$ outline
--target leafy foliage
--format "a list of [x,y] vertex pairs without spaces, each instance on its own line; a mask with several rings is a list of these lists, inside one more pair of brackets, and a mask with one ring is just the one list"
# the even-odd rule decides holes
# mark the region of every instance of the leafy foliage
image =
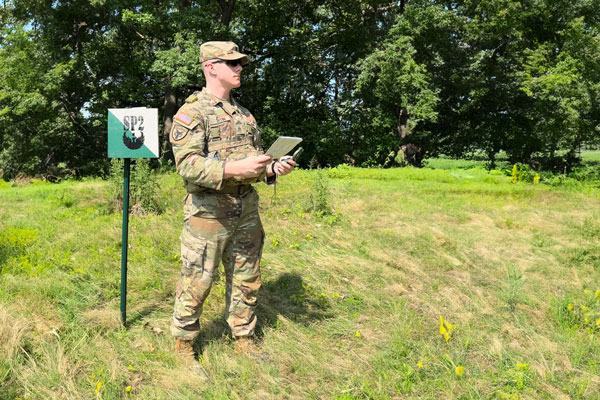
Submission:
[[368,2],[319,0],[315,2],[237,0],[202,2],[196,0],[136,1],[124,0],[66,1],[11,0],[3,3],[0,27],[0,169],[5,180],[20,174],[49,174],[59,166],[80,176],[108,173],[105,126],[107,108],[143,106],[160,108],[163,158],[171,158],[167,135],[173,115],[186,96],[204,83],[198,59],[199,45],[206,40],[234,40],[254,59],[244,71],[244,84],[236,96],[255,114],[262,127],[265,147],[281,134],[303,137],[306,166],[311,159],[321,166],[342,164],[390,166],[401,164],[402,146],[411,144],[425,156],[445,155],[460,156],[482,150],[493,168],[499,153],[506,153],[511,163],[526,163],[537,169],[571,170],[579,161],[578,150],[585,145],[599,145],[600,97],[600,3],[580,0],[567,3],[464,0],[453,2],[418,0],[393,2],[378,0]]
[[[156,177],[150,168],[150,163],[148,159],[137,159],[131,168],[130,177],[129,202],[133,213],[148,213],[161,214],[165,209],[166,205],[161,195],[161,191]],[[118,211],[122,209],[123,205],[124,162],[118,159],[112,159],[109,180],[110,184],[108,189],[110,202],[109,206],[111,210]]]

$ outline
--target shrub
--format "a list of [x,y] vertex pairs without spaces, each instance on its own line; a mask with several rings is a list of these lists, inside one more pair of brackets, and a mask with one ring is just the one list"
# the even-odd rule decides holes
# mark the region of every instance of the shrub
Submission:
[[329,177],[335,179],[343,179],[347,178],[351,175],[352,169],[352,167],[347,164],[341,164],[333,168],[329,169],[328,174]]
[[[160,192],[160,187],[155,176],[150,168],[148,159],[138,159],[132,165],[130,176],[130,194],[129,203],[133,213],[152,213],[159,214],[164,212],[166,206]],[[109,197],[113,211],[122,209],[123,201],[123,178],[124,162],[120,159],[112,159],[109,178]]]
[[534,183],[538,183],[540,178],[539,174],[528,165],[521,163],[515,163],[510,170],[505,170],[505,174],[511,177],[513,183],[520,182],[525,182]]

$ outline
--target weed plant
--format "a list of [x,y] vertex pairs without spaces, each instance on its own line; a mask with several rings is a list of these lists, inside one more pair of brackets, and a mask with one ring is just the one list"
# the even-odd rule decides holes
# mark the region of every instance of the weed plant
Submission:
[[[150,168],[150,161],[147,159],[137,159],[132,163],[132,167],[130,173],[130,206],[133,213],[152,213],[159,214],[165,211],[165,202],[157,178]],[[114,211],[122,210],[123,198],[124,162],[122,159],[112,159],[109,177],[109,188],[110,208]]]
[[329,225],[333,224],[339,221],[340,217],[332,205],[331,200],[331,191],[329,181],[328,174],[321,169],[316,169],[314,174],[309,175],[307,183],[310,188],[310,191],[306,199],[306,203],[304,209],[307,212],[314,214],[317,218],[321,218]]

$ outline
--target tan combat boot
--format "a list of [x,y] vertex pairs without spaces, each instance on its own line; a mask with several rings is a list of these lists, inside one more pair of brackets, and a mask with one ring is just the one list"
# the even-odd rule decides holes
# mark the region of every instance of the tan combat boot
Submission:
[[255,343],[253,337],[236,337],[234,344],[234,353],[240,355],[245,355],[250,357],[256,360],[263,360],[261,361],[269,360],[269,356],[261,351],[261,350]]
[[237,337],[235,338],[234,347],[234,353],[240,355],[247,354],[251,351],[252,351],[256,350],[256,346],[255,346],[251,337]]
[[184,340],[176,337],[175,346],[175,351],[180,357],[186,361],[192,362],[195,361],[195,355],[193,347],[193,341],[189,340]]
[[175,351],[180,357],[186,366],[190,368],[193,371],[199,374],[203,379],[209,380],[210,378],[209,374],[195,358],[195,353],[193,347],[193,341],[176,338],[175,347]]

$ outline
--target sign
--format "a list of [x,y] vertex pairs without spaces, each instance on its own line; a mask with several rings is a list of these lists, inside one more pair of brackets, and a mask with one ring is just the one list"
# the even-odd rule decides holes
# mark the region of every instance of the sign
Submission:
[[120,304],[122,325],[126,327],[127,264],[129,204],[130,158],[159,158],[158,110],[140,107],[125,109],[108,109],[108,158],[124,158],[123,208],[121,271],[121,300]]
[[108,158],[159,158],[158,109],[141,108],[117,109],[108,109]]

